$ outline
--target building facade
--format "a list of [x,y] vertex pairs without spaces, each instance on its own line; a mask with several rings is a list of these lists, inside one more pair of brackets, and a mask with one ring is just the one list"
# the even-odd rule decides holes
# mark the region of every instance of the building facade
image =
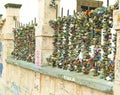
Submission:
[[82,11],[96,9],[94,8],[100,7],[104,4],[103,3],[102,1],[94,0],[77,0],[77,11],[80,11],[78,12]]

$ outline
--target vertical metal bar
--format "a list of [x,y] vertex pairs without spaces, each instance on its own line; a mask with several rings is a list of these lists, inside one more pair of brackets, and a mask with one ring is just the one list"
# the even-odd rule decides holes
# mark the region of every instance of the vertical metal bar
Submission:
[[23,27],[25,27],[25,24],[23,24]]
[[88,5],[88,10],[90,10],[90,7]]
[[99,0],[98,1],[98,8],[99,6]]
[[33,20],[32,19],[31,24],[33,24]]
[[36,24],[36,16],[34,19],[34,24]]
[[67,16],[69,16],[69,8],[67,11]]
[[15,19],[15,29],[17,26],[16,20]]
[[107,0],[107,6],[109,6],[109,0]]
[[61,8],[61,17],[63,17],[63,8]]
[[58,16],[58,5],[56,5],[56,19]]
[[19,25],[20,22],[18,20],[17,26],[18,24],[18,28],[20,28],[20,23]]
[[18,26],[20,29],[20,22],[18,22]]
[[74,9],[73,14],[75,17],[75,11]]
[[19,21],[19,25],[21,29],[21,23]]
[[16,21],[16,27],[19,28],[19,23],[20,22]]
[[20,23],[20,27],[22,27],[22,23]]
[[21,24],[21,28],[23,26],[22,22]]
[[17,28],[19,28],[19,22],[17,20]]
[[30,21],[29,24],[30,26]]

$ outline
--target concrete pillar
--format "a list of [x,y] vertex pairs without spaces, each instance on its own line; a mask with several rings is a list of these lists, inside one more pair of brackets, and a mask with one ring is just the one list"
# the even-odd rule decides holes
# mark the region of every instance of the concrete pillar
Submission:
[[[52,54],[54,48],[52,42],[53,44],[53,36],[54,32],[52,28],[49,25],[49,21],[55,19],[56,17],[56,9],[53,7],[49,6],[49,5],[52,0],[38,0],[38,24],[35,35],[36,37],[36,52],[35,63],[38,65],[43,64],[41,65],[46,65],[47,61],[46,60],[47,57]],[[59,0],[55,0],[55,3],[58,5],[58,11],[60,6],[60,4]],[[59,11],[58,12],[58,16],[59,15]]]
[[[12,28],[16,27],[15,26],[15,22],[20,20],[18,19],[20,18],[19,15],[20,9],[22,5],[20,4],[15,4],[9,3],[5,5],[6,11],[6,25],[7,25],[5,33],[6,32],[7,33],[12,31]],[[7,31],[8,30],[10,31]]]
[[[15,28],[15,22],[18,21],[19,21],[19,13],[21,6],[21,4],[19,4],[7,3],[6,5],[5,3],[6,13],[6,21],[4,26],[2,30],[2,34],[3,48],[5,51],[3,51],[3,54],[6,55],[2,58],[6,58],[9,54],[10,56],[12,49],[13,51],[14,45],[13,41],[14,37],[12,30],[13,32],[13,28]],[[4,43],[4,42],[6,42],[5,46]]]
[[7,68],[6,70],[7,66],[6,61],[5,61],[8,56],[11,56],[11,52],[13,51],[14,47],[14,41],[13,43],[14,37],[13,32],[12,31],[14,27],[15,29],[15,21],[18,20],[19,20],[19,11],[21,7],[21,4],[15,4],[9,3],[5,5],[6,11],[6,21],[2,29],[2,50],[3,48],[2,53],[2,57],[3,71],[2,78],[5,82],[7,79],[7,70],[6,72]]
[[113,28],[116,30],[117,34],[117,41],[116,45],[117,44],[116,49],[117,51],[116,50],[115,63],[115,77],[114,88],[113,92],[114,90],[114,95],[118,95],[120,91],[120,10],[115,10],[113,13]]

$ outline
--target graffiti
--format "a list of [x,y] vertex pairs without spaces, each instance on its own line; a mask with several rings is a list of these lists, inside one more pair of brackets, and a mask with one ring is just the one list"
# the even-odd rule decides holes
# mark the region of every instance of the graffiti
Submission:
[[20,92],[20,87],[18,86],[13,82],[12,83],[12,92],[16,94],[16,95],[20,95],[21,91]]
[[37,49],[36,54],[35,61],[36,59],[35,64],[36,66],[40,66],[40,51],[38,50]]

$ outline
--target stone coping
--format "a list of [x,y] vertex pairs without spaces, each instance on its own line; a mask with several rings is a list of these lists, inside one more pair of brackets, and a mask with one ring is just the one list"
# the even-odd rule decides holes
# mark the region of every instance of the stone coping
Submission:
[[45,66],[39,67],[32,63],[24,61],[18,60],[13,59],[15,58],[7,58],[6,61],[8,64],[11,64],[19,66],[23,68],[35,71],[35,72],[39,72],[39,73],[54,77],[62,79],[76,83],[80,85],[86,86],[90,88],[91,88],[104,92],[108,93],[112,93],[113,91],[112,92],[113,88],[113,82],[107,81],[103,79],[99,79],[99,78],[87,75],[85,75],[81,73],[72,72],[70,71],[57,68],[54,68],[50,66]]
[[6,9],[7,8],[21,8],[22,5],[20,4],[8,3],[4,5]]

